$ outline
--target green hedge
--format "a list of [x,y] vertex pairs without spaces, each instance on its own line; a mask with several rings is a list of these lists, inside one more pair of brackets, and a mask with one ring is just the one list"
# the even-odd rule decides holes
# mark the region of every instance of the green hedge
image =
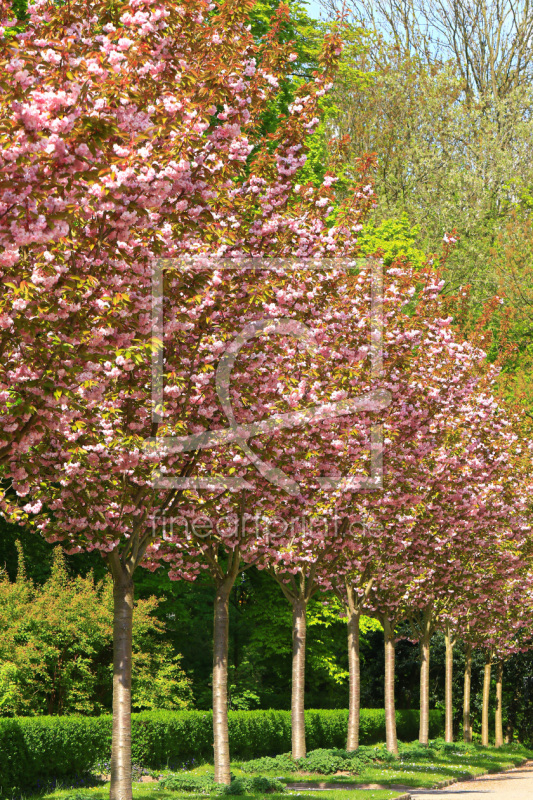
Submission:
[[[133,761],[149,768],[157,768],[167,764],[176,765],[192,759],[201,760],[212,760],[212,712],[144,712],[132,716]],[[229,734],[232,759],[243,760],[280,754],[291,750],[291,717],[289,711],[275,710],[229,712]],[[305,715],[306,721],[306,743],[309,750],[321,748],[344,748],[346,743],[348,710],[308,710]],[[362,709],[360,724],[360,744],[373,744],[385,740],[385,715],[383,709]],[[398,739],[411,742],[419,737],[419,712],[415,710],[400,710],[396,712]],[[430,711],[430,737],[435,738],[443,733],[443,713],[439,711]]]
[[[12,790],[34,787],[39,783],[69,779],[83,775],[97,762],[109,759],[111,744],[111,716],[106,715],[98,717],[56,717],[0,718],[0,797]],[[173,712],[160,711],[132,714],[132,747],[134,763],[150,768],[179,765],[183,762],[213,760],[212,712],[193,711]],[[229,713],[229,728],[232,757],[237,760],[276,755],[290,750],[290,712],[278,710],[238,711]],[[348,714],[347,710],[308,710],[306,714],[307,749],[328,748],[345,748]],[[371,744],[385,740],[384,710],[380,709],[366,709],[361,712],[361,744]],[[397,727],[399,740],[410,741],[418,738],[418,711],[397,711]],[[434,738],[443,732],[443,713],[433,710],[430,714],[430,736]]]
[[33,788],[49,781],[71,779],[88,771],[100,757],[109,757],[111,742],[111,717],[85,717],[79,716],[0,718],[0,797],[4,797],[12,790]]

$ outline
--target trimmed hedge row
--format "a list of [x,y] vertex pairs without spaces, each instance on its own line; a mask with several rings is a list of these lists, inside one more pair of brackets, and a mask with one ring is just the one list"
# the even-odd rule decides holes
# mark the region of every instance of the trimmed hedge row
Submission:
[[[88,772],[96,762],[109,759],[111,747],[111,715],[97,717],[79,716],[0,718],[0,797],[12,790],[34,787],[38,782],[70,779]],[[155,712],[132,714],[132,749],[134,762],[148,768],[175,767],[185,762],[213,760],[212,713],[207,711]],[[290,712],[281,710],[229,712],[229,732],[232,757],[237,760],[246,760],[263,756],[273,756],[291,750]],[[308,749],[329,748],[344,748],[347,729],[348,710],[308,710],[306,714],[306,733]],[[383,709],[365,709],[361,711],[360,738],[362,744],[372,744],[385,740],[385,718]],[[398,739],[411,742],[418,737],[419,712],[414,710],[396,711]],[[430,714],[430,737],[435,738],[443,732],[443,713],[433,710]]]
[[111,717],[98,717],[66,716],[62,717],[42,716],[36,717],[0,718],[0,797],[6,796],[9,791],[33,788],[40,784],[55,780],[66,780],[85,773],[103,756],[109,758],[111,742]]

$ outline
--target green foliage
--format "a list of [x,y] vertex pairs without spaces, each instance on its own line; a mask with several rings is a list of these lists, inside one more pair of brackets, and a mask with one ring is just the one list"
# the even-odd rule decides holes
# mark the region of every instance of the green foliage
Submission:
[[43,782],[59,781],[86,774],[97,760],[110,752],[111,742],[111,717],[38,717],[7,719],[0,719],[0,796],[5,796],[9,791],[35,787],[38,781]]
[[[292,74],[281,83],[278,94],[264,115],[262,121],[262,132],[266,134],[272,133],[277,129],[280,116],[288,114],[288,107],[294,98],[296,88],[303,81],[310,79],[314,70],[318,70],[321,45],[324,32],[320,23],[308,16],[305,3],[295,0],[288,0],[290,16],[279,28],[277,38],[284,43],[292,42],[297,59],[293,64]],[[250,16],[252,34],[257,42],[264,42],[272,27],[282,0],[257,0]]]
[[180,712],[152,711],[132,715],[132,758],[137,763],[141,763],[148,768],[158,768],[164,766],[179,767],[185,762],[212,760],[213,750],[212,713],[195,711]]
[[[290,685],[287,679],[291,669],[291,608],[277,584],[266,573],[252,570],[239,581],[231,595],[230,608],[230,701],[232,709],[242,708],[245,702],[249,709],[257,706],[265,708],[288,708],[290,704]],[[317,705],[326,698],[332,706],[345,707],[348,695],[348,679],[346,641],[346,623],[341,617],[341,608],[333,595],[322,595],[312,599],[308,606],[307,621],[306,668],[307,701],[310,706]],[[211,623],[203,614],[212,614],[211,595],[207,596],[203,585],[198,587],[198,608],[184,607],[184,600],[190,601],[185,589],[175,584],[170,590],[180,594],[180,618],[188,633],[182,633],[177,643],[184,641],[184,657],[189,664],[189,657],[197,663],[201,657],[209,656],[209,652],[198,648],[193,651],[188,644],[188,636],[197,637],[199,633],[192,624],[189,628],[189,618],[202,613],[202,622],[206,627]],[[200,681],[207,680],[212,665],[203,661],[201,670],[194,671]],[[211,702],[211,696],[206,691],[199,700],[208,707]]]
[[[297,57],[293,64],[292,74],[281,85],[277,96],[263,117],[262,130],[267,134],[276,130],[280,116],[285,115],[299,85],[311,79],[313,74],[319,67],[321,51],[325,35],[330,33],[335,24],[311,18],[307,12],[306,3],[299,0],[287,0],[291,18],[283,23],[278,34],[279,39],[284,42],[292,42]],[[333,133],[339,110],[332,95],[327,93],[320,105],[322,118],[316,132],[307,138],[307,161],[298,174],[298,181],[302,184],[311,183],[320,185],[331,162],[328,142]],[[360,56],[368,47],[368,35],[357,27],[345,23],[339,31],[345,44],[338,79],[342,85],[357,86],[361,89],[369,84],[369,78],[360,67]],[[251,14],[252,33],[257,42],[262,41],[271,28],[276,14],[281,4],[281,0],[257,0]],[[350,178],[341,161],[334,166],[341,180],[337,185],[341,191]]]
[[[331,144],[335,139],[337,126],[336,121],[342,111],[336,101],[336,94],[327,93],[320,104],[322,119],[317,129],[307,140],[307,159],[305,165],[298,171],[298,179],[301,184],[312,183],[317,186],[321,184],[328,168],[332,168],[338,178],[335,187],[341,196],[352,181],[354,173]],[[361,58],[368,48],[368,35],[364,30],[346,23],[340,31],[344,48],[337,81],[338,86],[356,87],[361,91],[369,85],[370,78],[361,67]],[[313,21],[314,29],[313,48],[308,48],[313,58],[317,60],[320,41],[331,28],[331,24]]]
[[247,794],[283,793],[285,789],[284,784],[277,780],[261,776],[257,776],[248,778],[244,777],[233,779],[229,785],[216,784],[212,774],[195,775],[183,773],[173,773],[160,782],[160,787],[166,790],[184,792],[190,792],[195,794],[206,795],[212,794],[219,795],[241,796]]
[[383,743],[377,746],[359,746],[358,750],[351,754],[354,759],[355,757],[361,766],[366,765],[376,761],[380,763],[390,763],[396,761],[396,756],[386,749],[386,745]]
[[246,787],[249,787],[250,790],[255,793],[270,792],[283,792],[285,788],[284,784],[278,780],[262,776],[258,776],[251,779],[243,779]]
[[387,751],[380,748],[372,748],[363,746],[356,751],[350,752],[340,749],[319,749],[309,752],[305,758],[299,759],[298,763],[301,770],[325,774],[333,774],[339,771],[348,771],[355,774],[359,773],[368,765],[376,761],[380,763],[394,760],[394,756]]
[[[19,553],[19,569],[16,581],[11,583],[6,574],[0,575],[0,714],[5,715],[67,714],[74,713],[96,714],[111,707],[113,602],[111,581],[108,579],[95,583],[92,576],[70,578],[61,548],[56,547],[50,578],[40,587],[26,577],[21,549]],[[185,708],[191,704],[190,682],[184,673],[168,642],[161,641],[162,625],[152,614],[158,603],[153,597],[138,602],[134,616],[134,662],[133,707],[140,710],[144,708]]]
[[229,688],[229,692],[231,701],[231,708],[234,710],[249,710],[260,707],[260,697],[256,692],[246,689],[239,691],[237,685],[231,684]]
[[437,754],[437,750],[431,746],[426,747],[421,745],[413,744],[415,745],[399,745],[399,752],[400,756],[403,761],[416,761],[425,760],[432,761]]
[[285,785],[278,780],[262,776],[257,776],[252,778],[236,778],[230,784],[221,788],[218,793],[225,795],[264,794],[267,793],[283,793],[285,790]]
[[193,792],[196,794],[208,794],[215,789],[214,777],[210,774],[202,775],[192,775],[185,773],[174,773],[159,782],[160,788],[171,791],[188,792]]
[[[275,772],[286,774],[298,771],[330,775],[340,771],[346,771],[355,774],[362,772],[366,767],[374,762],[381,764],[395,761],[395,756],[382,747],[360,746],[357,751],[349,752],[343,749],[319,748],[308,752],[306,757],[294,761],[289,752],[272,758],[267,757],[253,760],[241,764],[242,770],[246,772]],[[428,748],[423,748],[400,745],[402,759],[405,752],[405,760],[415,759],[420,751],[425,759]],[[430,755],[434,755],[436,751],[432,750]]]
[[93,796],[89,794],[84,794],[77,791],[72,792],[68,792],[67,794],[62,795],[62,800],[93,800]]
[[12,0],[12,9],[16,16],[17,20],[24,21],[28,18],[27,9],[27,0]]
[[305,758],[299,759],[299,765],[302,770],[324,774],[331,774],[344,769],[350,769],[350,756],[344,751],[321,748],[316,750],[309,752]]
[[275,771],[285,773],[295,772],[299,769],[298,764],[292,757],[290,753],[285,753],[274,757],[268,756],[250,760],[243,763],[240,768],[247,772],[266,772]]
[[358,243],[361,248],[361,254],[370,256],[382,250],[384,266],[388,266],[398,258],[404,258],[418,268],[422,267],[426,260],[426,255],[416,245],[419,233],[418,226],[411,227],[407,215],[403,213],[399,218],[384,221],[378,225],[371,223],[365,226],[358,238]]

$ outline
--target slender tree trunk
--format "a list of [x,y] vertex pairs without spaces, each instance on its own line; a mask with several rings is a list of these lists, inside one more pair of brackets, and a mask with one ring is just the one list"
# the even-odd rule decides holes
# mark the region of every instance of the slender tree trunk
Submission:
[[396,728],[395,705],[395,652],[394,631],[388,619],[383,619],[385,650],[385,709],[386,743],[387,749],[393,754],[398,755],[398,749]]
[[346,750],[350,752],[356,750],[359,745],[360,703],[360,669],[359,636],[360,614],[359,605],[355,600],[353,588],[348,582],[346,586],[348,599],[347,607],[348,625],[348,651],[349,673],[349,707],[348,728]]
[[420,715],[419,738],[420,744],[427,746],[429,742],[429,677],[430,655],[431,621],[432,613],[427,611],[424,614],[422,636],[420,642],[420,654],[421,658],[420,677]]
[[465,651],[464,693],[463,706],[463,738],[466,743],[472,743],[471,713],[471,684],[472,662],[472,645],[468,642]]
[[450,635],[449,626],[446,624],[445,637],[445,646],[446,650],[445,655],[445,740],[448,744],[453,742],[453,650],[454,644]]
[[228,721],[227,684],[228,666],[229,614],[229,596],[231,589],[226,580],[216,587],[214,607],[214,638],[213,661],[213,723],[214,745],[214,775],[216,783],[231,784]]
[[482,709],[482,746],[489,746],[489,709],[490,691],[491,669],[491,655],[489,651],[484,670],[483,698]]
[[110,800],[132,800],[131,735],[131,685],[132,663],[132,632],[134,597],[134,585],[132,579],[124,569],[121,576],[114,573],[114,587],[113,591],[114,603],[113,652],[113,711]]
[[305,728],[305,658],[306,636],[306,601],[300,598],[291,601],[292,609],[292,621],[293,627],[292,634],[293,640],[292,673],[291,718],[292,742],[292,755],[293,759],[305,757],[306,753]]
[[495,725],[495,747],[502,747],[504,742],[503,735],[503,710],[502,706],[503,694],[503,662],[500,658],[497,663],[496,678],[496,702]]

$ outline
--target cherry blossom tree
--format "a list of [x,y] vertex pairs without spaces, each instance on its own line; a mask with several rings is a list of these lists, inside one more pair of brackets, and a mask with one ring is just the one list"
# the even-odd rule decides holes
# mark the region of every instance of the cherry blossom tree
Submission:
[[[500,747],[503,743],[502,686],[504,662],[513,654],[531,649],[532,583],[533,578],[528,563],[526,546],[514,570],[502,568],[501,564],[509,561],[509,553],[501,552],[500,564],[480,582],[479,590],[475,598],[476,612],[471,619],[464,634],[470,654],[473,648],[484,649],[485,661],[483,681],[481,733],[483,746],[489,745],[489,724],[490,690],[492,666],[496,664],[496,691],[495,744]],[[470,716],[464,719],[465,739],[471,740]],[[470,713],[470,700],[469,695],[464,708]],[[470,682],[465,681],[465,693],[470,687]]]
[[[433,309],[420,304],[407,318],[416,332],[418,348],[404,358],[400,375],[395,378],[402,403],[400,407],[393,400],[384,415],[385,442],[392,442],[385,464],[384,492],[377,494],[367,512],[376,523],[375,543],[369,542],[363,559],[358,555],[352,572],[355,590],[360,598],[372,579],[365,608],[380,619],[385,630],[387,746],[394,752],[396,748],[394,708],[394,629],[401,620],[417,620],[421,645],[421,742],[427,745],[429,716],[428,672],[430,636],[450,605],[467,596],[472,587],[471,564],[479,562],[480,570],[500,563],[502,550],[497,546],[500,539],[509,544],[510,570],[519,558],[511,549],[522,544],[529,526],[525,517],[528,499],[527,481],[519,482],[521,489],[516,491],[516,475],[526,473],[527,463],[522,456],[512,414],[490,393],[498,372],[485,364],[485,353],[478,347],[457,337],[450,327],[450,320],[439,318],[440,300],[433,299]],[[389,325],[387,347],[393,348],[395,326]],[[495,585],[499,586],[506,577],[501,565]],[[361,608],[352,606],[352,618]]]

